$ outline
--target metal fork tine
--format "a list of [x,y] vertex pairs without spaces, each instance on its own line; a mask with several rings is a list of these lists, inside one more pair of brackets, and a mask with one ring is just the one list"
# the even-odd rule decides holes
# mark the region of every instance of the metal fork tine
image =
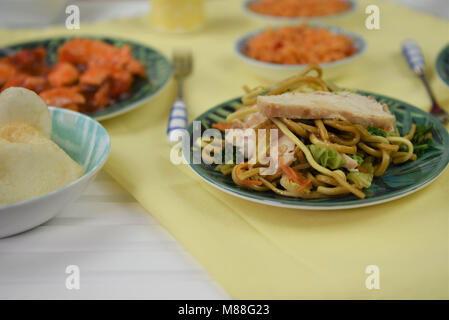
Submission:
[[176,50],[173,54],[173,61],[174,71],[175,77],[181,77],[186,76],[191,73],[192,67],[192,57],[191,52],[184,50]]
[[173,60],[174,76],[178,83],[178,91],[177,98],[170,112],[170,117],[167,130],[167,135],[170,143],[176,143],[187,127],[187,107],[183,98],[183,80],[191,73],[193,66],[193,59],[191,51],[178,49],[173,52]]

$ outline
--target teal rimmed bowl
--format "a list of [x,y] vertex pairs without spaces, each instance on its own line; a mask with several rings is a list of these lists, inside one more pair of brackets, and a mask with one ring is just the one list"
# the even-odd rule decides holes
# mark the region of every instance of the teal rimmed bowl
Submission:
[[249,8],[250,4],[259,1],[257,0],[247,0],[242,3],[242,9],[245,14],[251,19],[256,22],[263,23],[269,25],[277,26],[291,24],[297,24],[305,22],[327,22],[334,19],[342,18],[356,11],[358,4],[356,0],[344,0],[351,5],[347,10],[338,13],[332,14],[319,16],[305,17],[288,17],[272,15],[265,14],[259,13],[254,11]]
[[50,112],[52,119],[52,134],[51,139],[71,157],[75,161],[83,167],[85,171],[84,175],[75,181],[59,189],[45,195],[10,205],[6,206],[0,207],[0,238],[13,235],[33,228],[47,221],[55,216],[66,206],[71,202],[79,197],[98,172],[103,166],[110,152],[110,139],[108,133],[100,123],[85,115],[65,109],[53,107],[49,107]]
[[[237,40],[234,45],[234,52],[240,60],[244,62],[249,70],[254,74],[262,78],[271,80],[272,81],[279,81],[298,74],[301,70],[305,70],[308,66],[307,64],[283,64],[267,62],[254,59],[246,55],[245,52],[250,39],[267,30],[264,28],[246,34]],[[353,55],[340,60],[326,63],[319,63],[320,67],[328,74],[331,70],[338,70],[338,68],[359,58],[366,50],[367,45],[365,40],[359,35],[341,28],[333,26],[316,24],[309,24],[310,27],[315,28],[322,28],[330,30],[334,34],[341,34],[350,38],[353,42],[353,47],[356,52]]]

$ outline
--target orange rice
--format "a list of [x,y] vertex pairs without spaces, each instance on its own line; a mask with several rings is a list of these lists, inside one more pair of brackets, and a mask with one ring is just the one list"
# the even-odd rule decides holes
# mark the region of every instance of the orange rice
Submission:
[[258,0],[258,1],[250,4],[249,7],[252,11],[262,14],[275,16],[292,17],[313,17],[330,15],[342,12],[348,10],[351,5],[350,3],[342,0]]
[[287,26],[276,29],[269,29],[251,38],[248,42],[245,54],[249,57],[258,60],[266,62],[282,64],[316,64],[331,62],[343,59],[356,53],[356,51],[353,47],[353,41],[345,35],[335,34],[327,29],[317,28],[312,28],[305,24],[298,26]]

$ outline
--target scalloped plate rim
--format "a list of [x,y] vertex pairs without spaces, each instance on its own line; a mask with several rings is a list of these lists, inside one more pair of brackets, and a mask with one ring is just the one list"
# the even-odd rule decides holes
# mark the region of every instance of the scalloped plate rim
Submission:
[[[396,194],[392,196],[386,195],[378,200],[373,197],[368,197],[364,199],[345,200],[344,202],[354,202],[347,204],[334,204],[328,201],[325,206],[321,203],[313,203],[301,204],[299,199],[297,204],[283,202],[289,200],[279,199],[275,200],[269,199],[261,199],[263,196],[250,192],[250,196],[237,191],[234,186],[228,186],[218,183],[212,178],[207,175],[203,174],[196,168],[201,166],[201,164],[187,164],[193,172],[210,185],[228,194],[253,202],[269,205],[275,207],[280,207],[297,209],[318,210],[335,210],[356,208],[372,206],[402,198],[424,188],[430,184],[443,174],[449,165],[448,151],[446,150],[444,154],[446,154],[446,162],[439,172],[425,182],[414,184],[403,188],[405,191],[398,190]],[[415,109],[424,113],[426,112],[408,103],[401,100],[372,92],[363,90],[357,90],[369,95],[370,94],[390,100],[399,102],[408,108]],[[202,119],[214,110],[219,109],[241,98],[240,96],[221,103],[207,110],[195,118],[196,121]],[[448,141],[449,135],[444,127],[431,115],[427,113],[425,114],[438,123],[437,125],[446,132],[446,141]],[[190,123],[187,131],[191,131],[192,123]],[[338,200],[340,198],[337,197],[332,199]],[[290,200],[292,203],[294,200]]]
[[189,165],[189,168],[198,176],[203,180],[213,187],[226,193],[233,196],[253,202],[261,204],[269,205],[274,207],[278,207],[294,209],[319,210],[336,210],[351,209],[372,206],[399,199],[405,197],[418,191],[425,188],[443,174],[448,167],[448,165],[436,176],[432,179],[421,185],[409,191],[392,197],[369,202],[354,204],[343,205],[327,206],[323,206],[301,205],[287,204],[270,200],[261,200],[246,196],[227,189],[215,184],[211,181],[200,175],[193,167]]

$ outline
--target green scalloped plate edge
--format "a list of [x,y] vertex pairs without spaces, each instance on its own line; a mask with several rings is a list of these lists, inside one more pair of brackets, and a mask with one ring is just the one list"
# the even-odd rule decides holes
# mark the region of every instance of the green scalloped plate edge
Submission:
[[[404,122],[413,120],[419,123],[434,124],[433,135],[437,134],[441,141],[438,146],[441,153],[438,158],[438,163],[429,175],[428,173],[422,180],[389,193],[380,195],[375,194],[368,196],[364,199],[359,199],[352,195],[341,197],[328,198],[319,202],[275,195],[274,192],[268,197],[259,192],[247,189],[241,188],[231,183],[226,184],[205,173],[206,169],[204,164],[188,164],[193,172],[210,185],[224,192],[237,197],[254,202],[272,206],[298,209],[319,210],[333,210],[357,208],[375,205],[395,200],[406,196],[424,188],[437,179],[444,171],[448,167],[449,159],[449,135],[446,129],[436,118],[416,107],[402,101],[381,95],[365,91],[358,90],[358,93],[372,96],[382,103],[387,103],[390,109],[403,107],[407,111]],[[213,113],[214,118],[218,116],[214,113],[240,101],[240,97],[222,103],[198,116],[195,121],[202,121]],[[192,136],[193,126],[191,122],[188,129],[190,136]],[[382,178],[375,178],[373,185],[378,184],[377,180]],[[399,128],[403,125],[398,119],[397,123]],[[222,179],[232,179],[223,175]],[[427,165],[424,162],[424,166],[430,166],[430,161]],[[192,156],[192,148],[190,148],[190,156]],[[386,174],[391,170],[390,166]],[[269,198],[274,196],[274,200]]]
[[441,50],[437,57],[435,64],[435,68],[438,76],[445,85],[449,87],[449,44],[448,44]]
[[[153,99],[168,83],[172,74],[172,67],[170,62],[163,54],[151,47],[135,41],[106,35],[97,35],[85,34],[87,35],[67,36],[60,36],[49,38],[43,38],[10,44],[1,48],[4,53],[10,50],[15,51],[24,48],[31,48],[42,45],[47,51],[47,61],[51,64],[56,63],[56,56],[58,48],[66,41],[76,38],[103,40],[114,45],[120,46],[126,44],[131,46],[133,56],[138,60],[145,63],[149,81],[145,79],[139,79],[133,84],[131,95],[125,99],[100,110],[85,114],[93,118],[98,121],[109,119],[130,111]],[[5,56],[5,54],[0,52],[0,57]]]

